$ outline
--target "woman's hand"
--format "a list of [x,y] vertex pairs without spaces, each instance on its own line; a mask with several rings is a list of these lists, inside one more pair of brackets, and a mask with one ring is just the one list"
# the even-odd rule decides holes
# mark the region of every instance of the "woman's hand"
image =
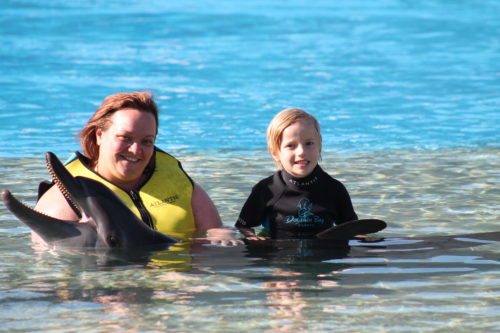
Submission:
[[237,238],[238,233],[236,230],[228,228],[214,228],[207,230],[207,238],[213,245],[217,245],[226,247],[231,246],[235,246],[243,244],[243,241]]

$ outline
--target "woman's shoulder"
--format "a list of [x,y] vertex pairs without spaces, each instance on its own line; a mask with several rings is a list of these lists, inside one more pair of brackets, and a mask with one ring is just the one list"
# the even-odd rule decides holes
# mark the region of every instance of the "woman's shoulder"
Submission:
[[155,146],[154,150],[156,158],[165,158],[173,160],[177,160],[178,159],[169,153],[156,146]]
[[154,158],[152,159],[147,167],[148,168],[154,170],[155,168],[170,167],[174,166],[179,168],[182,169],[182,165],[181,163],[177,158],[155,146]]
[[44,192],[40,197],[36,204],[35,209],[36,210],[42,213],[55,218],[68,221],[73,221],[78,219],[78,217],[67,201],[66,199],[57,186],[52,186]]

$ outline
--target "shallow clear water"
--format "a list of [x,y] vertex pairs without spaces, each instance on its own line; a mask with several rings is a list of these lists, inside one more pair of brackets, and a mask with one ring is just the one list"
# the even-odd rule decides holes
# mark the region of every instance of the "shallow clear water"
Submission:
[[[159,146],[177,156],[191,176],[209,192],[227,225],[232,225],[252,185],[275,169],[265,150],[265,129],[272,116],[283,107],[296,106],[312,112],[322,124],[324,143],[322,166],[347,186],[359,217],[384,219],[390,226],[381,234],[386,237],[446,235],[498,231],[500,180],[500,81],[499,68],[500,4],[496,1],[467,2],[463,1],[315,1],[254,1],[247,3],[224,1],[151,1],[147,7],[142,1],[53,1],[9,0],[0,2],[0,167],[0,185],[33,205],[38,182],[48,177],[42,154],[49,149],[63,158],[79,147],[75,135],[106,94],[147,88],[155,93],[162,111]],[[196,244],[144,257],[91,251],[40,251],[32,248],[28,230],[0,204],[0,332],[177,332],[198,331],[419,332],[493,332],[499,328],[500,267],[498,243],[456,248],[387,252],[355,242],[349,251],[314,257],[288,249],[271,256],[245,247],[223,248]]]
[[[500,323],[498,300],[500,296],[500,253],[497,242],[462,248],[436,249],[418,246],[419,250],[389,252],[356,243],[347,251],[334,250],[320,257],[309,257],[292,248],[273,254],[244,247],[228,248],[197,245],[183,251],[154,253],[150,259],[90,251],[37,251],[32,249],[28,231],[3,208],[0,212],[1,229],[0,300],[2,304],[0,332],[61,331],[119,332],[204,331],[233,332],[237,330],[275,331],[348,332],[406,332],[413,331],[494,332]],[[349,158],[327,154],[323,158],[323,167],[347,184],[359,216],[382,218],[389,222],[389,228],[381,234],[387,237],[422,235],[428,236],[497,231],[500,208],[498,204],[500,170],[498,166],[499,151],[495,149],[476,150],[406,151],[354,155]],[[234,221],[252,183],[274,168],[263,150],[236,157],[233,153],[201,154],[180,155],[189,173],[208,190],[218,206],[225,222],[229,225]],[[0,180],[27,202],[33,202],[36,182],[46,176],[40,159],[1,159]]]

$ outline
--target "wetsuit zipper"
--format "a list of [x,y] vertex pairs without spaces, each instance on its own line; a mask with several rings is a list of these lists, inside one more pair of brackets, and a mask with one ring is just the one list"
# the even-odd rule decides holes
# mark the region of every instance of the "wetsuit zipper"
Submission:
[[142,221],[152,229],[155,229],[151,215],[150,215],[140,197],[138,191],[132,189],[129,193],[130,196],[135,205],[138,209],[140,213]]

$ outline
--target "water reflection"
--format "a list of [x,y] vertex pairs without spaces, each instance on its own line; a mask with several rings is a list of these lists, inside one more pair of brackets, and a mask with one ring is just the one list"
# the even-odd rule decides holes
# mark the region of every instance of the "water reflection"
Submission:
[[[303,294],[300,290],[300,281],[282,281],[264,282],[262,288],[269,290],[266,294],[267,300],[267,305],[271,311],[270,324],[271,328],[270,332],[274,331],[283,332],[300,332],[305,331],[305,321],[303,311],[308,305],[306,300]],[[289,272],[278,269],[274,269],[273,276],[292,276],[300,274],[295,272]]]
[[[337,325],[355,331],[374,330],[379,324],[396,332],[412,328],[447,327],[451,319],[468,318],[462,329],[471,329],[479,324],[488,332],[497,318],[493,301],[498,295],[498,243],[462,244],[461,239],[437,238],[431,243],[403,240],[401,236],[434,236],[497,231],[498,211],[499,150],[485,149],[475,151],[463,150],[396,152],[339,156],[325,151],[322,163],[325,169],[347,185],[359,216],[385,219],[389,225],[381,235],[390,241],[375,243],[352,242],[350,248],[308,246],[307,242],[286,242],[223,248],[200,241],[181,243],[177,251],[150,251],[126,253],[115,251],[77,250],[37,251],[32,249],[28,230],[0,205],[0,262],[2,318],[8,321],[7,330],[24,325],[27,331],[40,329],[39,321],[57,323],[40,330],[57,331],[70,324],[76,330],[112,331],[206,331],[207,327],[215,331],[253,330],[264,331],[330,330]],[[243,155],[230,152],[179,156],[186,171],[210,193],[228,226],[232,225],[252,185],[259,179],[273,172],[274,167],[265,151],[250,151]],[[37,184],[48,176],[42,159],[0,159],[0,187],[8,188],[26,202],[34,203]],[[38,309],[49,307],[49,312]]]

